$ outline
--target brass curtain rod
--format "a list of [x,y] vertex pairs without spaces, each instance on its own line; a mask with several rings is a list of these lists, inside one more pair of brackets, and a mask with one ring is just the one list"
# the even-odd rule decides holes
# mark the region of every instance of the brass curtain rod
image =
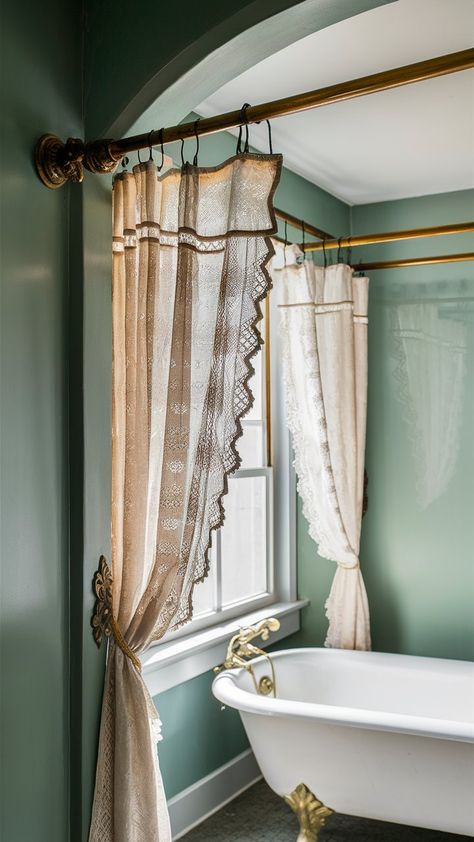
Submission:
[[294,216],[279,208],[274,208],[276,217],[290,224],[291,226],[300,230],[304,227],[305,232],[321,240],[332,241],[333,237],[332,235],[299,218]]
[[351,264],[354,271],[367,271],[381,269],[391,269],[424,265],[474,261],[474,252],[463,253],[404,259],[397,260],[379,261],[355,264]]
[[457,52],[414,63],[312,91],[233,111],[198,121],[152,131],[120,140],[102,139],[86,143],[79,139],[70,138],[65,144],[53,134],[44,135],[36,142],[35,161],[38,175],[47,187],[56,188],[69,181],[82,181],[84,168],[95,173],[111,173],[126,154],[161,143],[166,144],[176,141],[236,128],[245,123],[256,123],[331,104],[464,70],[474,67],[474,48]]
[[359,235],[351,237],[342,237],[338,239],[325,240],[324,242],[306,242],[304,248],[305,251],[315,251],[332,250],[340,248],[349,248],[366,245],[399,241],[420,238],[467,233],[474,231],[474,221],[458,223],[447,225],[393,231],[375,234]]

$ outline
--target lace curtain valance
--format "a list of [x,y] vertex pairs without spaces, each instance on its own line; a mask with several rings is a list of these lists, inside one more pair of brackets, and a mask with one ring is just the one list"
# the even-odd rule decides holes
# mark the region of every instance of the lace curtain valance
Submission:
[[367,324],[368,278],[354,277],[349,266],[340,264],[322,268],[305,259],[297,246],[282,248],[276,244],[277,253],[272,265],[280,302],[280,327],[287,419],[292,436],[299,492],[311,536],[317,544],[319,555],[338,564],[326,608],[329,624],[326,646],[355,649],[370,649],[370,632],[368,603],[359,563],[359,551],[363,498],[367,392]]
[[188,165],[159,178],[153,162],[142,164],[116,178],[113,190],[113,431],[112,538],[113,602],[116,624],[124,640],[112,639],[108,653],[90,842],[170,842],[170,829],[156,751],[160,720],[128,649],[136,659],[152,642],[190,618],[193,586],[207,575],[210,531],[223,523],[222,499],[227,489],[227,476],[240,464],[235,444],[241,432],[240,418],[252,405],[247,383],[252,372],[250,360],[262,343],[256,325],[261,314],[259,305],[270,285],[266,265],[273,251],[268,235],[277,231],[272,202],[281,167],[281,156],[243,154],[234,157],[218,168],[204,169]]

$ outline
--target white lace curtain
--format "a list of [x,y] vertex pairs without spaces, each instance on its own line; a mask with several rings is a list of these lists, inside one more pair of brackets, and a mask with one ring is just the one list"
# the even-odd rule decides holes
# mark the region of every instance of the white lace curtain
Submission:
[[107,660],[90,842],[170,842],[170,828],[156,750],[160,722],[140,674],[138,655],[167,631],[187,621],[191,615],[193,586],[207,575],[210,532],[223,522],[222,498],[227,489],[227,477],[240,463],[234,444],[241,433],[240,417],[249,409],[252,400],[247,384],[251,371],[250,361],[262,342],[255,325],[260,317],[260,304],[270,285],[266,265],[274,250],[267,235],[277,231],[272,200],[281,169],[281,156],[238,155],[217,168],[203,169],[187,165],[160,178],[152,161],[115,178],[113,193],[113,453],[112,506],[113,631]]
[[287,420],[292,435],[299,492],[311,536],[317,545],[319,555],[338,564],[326,608],[329,625],[325,646],[353,649],[371,649],[368,601],[359,563],[359,549],[363,500],[367,391],[367,330],[368,278],[353,276],[350,266],[339,264],[324,269],[305,259],[296,245],[282,249],[279,245],[272,266],[280,303],[280,328]]

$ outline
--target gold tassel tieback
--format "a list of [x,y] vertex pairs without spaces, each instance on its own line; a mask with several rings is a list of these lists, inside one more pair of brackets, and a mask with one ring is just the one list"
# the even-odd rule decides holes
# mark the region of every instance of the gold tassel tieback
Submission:
[[141,672],[141,662],[126,642],[115,619],[113,612],[112,589],[112,577],[110,569],[104,556],[99,558],[99,566],[94,576],[93,586],[96,600],[91,621],[94,640],[99,648],[104,637],[112,636],[116,644],[121,650],[132,662],[138,671]]

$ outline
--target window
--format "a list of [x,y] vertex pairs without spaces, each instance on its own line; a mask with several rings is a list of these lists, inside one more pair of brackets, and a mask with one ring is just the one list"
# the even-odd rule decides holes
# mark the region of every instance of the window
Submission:
[[241,468],[229,478],[229,491],[224,500],[225,522],[222,528],[212,533],[211,563],[209,575],[205,581],[195,586],[193,594],[194,615],[192,620],[178,631],[165,635],[164,640],[174,639],[257,610],[273,603],[295,599],[295,576],[292,568],[295,512],[295,487],[291,479],[289,438],[282,416],[282,393],[275,348],[278,338],[274,329],[277,316],[276,306],[267,300],[259,327],[266,344],[253,360],[255,372],[249,384],[254,396],[254,406],[242,421],[243,435],[236,444],[242,459]]

